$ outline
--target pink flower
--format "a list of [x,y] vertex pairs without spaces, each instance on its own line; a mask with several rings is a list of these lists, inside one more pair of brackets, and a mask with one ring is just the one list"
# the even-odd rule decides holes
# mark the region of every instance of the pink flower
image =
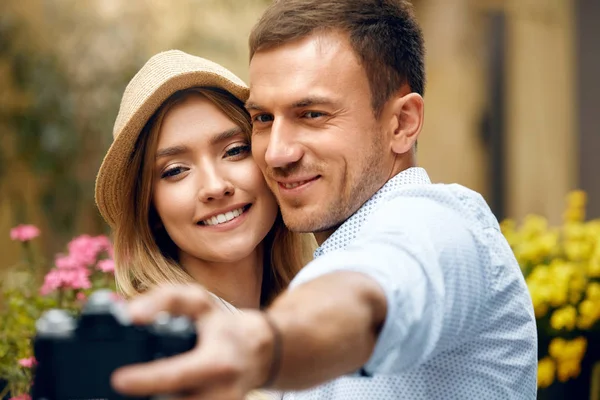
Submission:
[[74,261],[74,262],[86,267],[95,264],[96,261],[99,254],[103,252],[112,253],[112,246],[109,239],[105,236],[102,235],[94,237],[87,235],[82,235],[73,239],[68,245],[69,255]]
[[85,301],[87,298],[86,294],[82,292],[78,292],[76,296],[76,299],[79,301]]
[[46,295],[55,290],[60,288],[83,289],[87,289],[91,287],[91,283],[89,279],[90,271],[86,268],[56,268],[49,271],[44,280],[44,284],[40,290],[41,295]]
[[58,254],[55,259],[55,264],[58,269],[67,269],[86,268],[86,265],[81,262],[81,260],[75,257],[68,255]]
[[18,360],[19,365],[20,365],[27,368],[32,368],[36,363],[36,359],[33,357],[28,357],[30,358],[26,358]]
[[31,398],[29,394],[23,394],[21,395],[20,395],[10,398],[10,400],[31,400]]
[[35,238],[40,235],[40,230],[36,226],[32,225],[19,225],[11,229],[10,234],[11,239],[23,242],[29,241]]
[[115,267],[114,261],[110,259],[104,259],[106,260],[102,260],[97,263],[97,269],[103,272],[108,273],[114,273]]

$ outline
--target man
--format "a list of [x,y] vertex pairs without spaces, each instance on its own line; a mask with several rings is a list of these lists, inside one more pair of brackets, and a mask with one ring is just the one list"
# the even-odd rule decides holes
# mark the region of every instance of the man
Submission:
[[199,347],[186,354],[144,365],[123,368],[114,375],[113,385],[121,392],[140,395],[183,391],[202,399],[239,399],[252,388],[267,386],[286,391],[286,399],[535,399],[536,393],[537,337],[531,301],[517,263],[494,218],[481,196],[459,185],[432,184],[424,170],[416,166],[416,143],[423,124],[424,55],[422,34],[406,0],[279,0],[270,5],[250,36],[250,97],[246,105],[253,118],[253,154],[280,204],[284,221],[293,231],[314,232],[319,244],[315,259],[294,280],[289,291],[278,298],[266,312],[248,311],[243,316],[218,313],[205,293],[199,288],[164,288],[132,301],[131,313],[136,321],[150,321],[161,309],[197,318],[200,335]]

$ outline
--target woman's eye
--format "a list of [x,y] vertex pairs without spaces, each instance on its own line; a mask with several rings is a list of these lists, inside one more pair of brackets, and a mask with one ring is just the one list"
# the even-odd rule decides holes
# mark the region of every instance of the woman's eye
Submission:
[[185,171],[185,168],[183,167],[174,167],[167,170],[162,173],[161,178],[166,178],[175,176]]
[[242,145],[231,148],[226,151],[226,156],[229,157],[234,157],[247,154],[251,151],[250,145],[246,144]]

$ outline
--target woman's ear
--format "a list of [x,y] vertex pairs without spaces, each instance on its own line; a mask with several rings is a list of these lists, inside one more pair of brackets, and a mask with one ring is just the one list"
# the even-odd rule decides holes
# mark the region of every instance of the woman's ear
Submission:
[[404,96],[400,95],[392,99],[388,104],[388,108],[387,112],[389,124],[388,128],[391,135],[390,140],[390,144],[392,151],[396,154],[404,154],[411,150],[415,145],[423,125],[424,115],[424,102],[422,97],[416,93],[409,93]]

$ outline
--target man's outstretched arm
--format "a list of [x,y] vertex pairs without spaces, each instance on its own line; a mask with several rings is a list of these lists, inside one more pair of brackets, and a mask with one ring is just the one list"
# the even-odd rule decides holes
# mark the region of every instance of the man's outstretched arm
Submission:
[[282,389],[297,389],[306,388],[343,375],[354,372],[362,367],[371,356],[386,315],[386,297],[380,286],[371,278],[357,272],[337,271],[310,281],[279,297],[270,308],[268,312],[282,337],[281,365],[275,380],[275,387]]
[[283,389],[303,389],[361,369],[367,375],[397,373],[424,362],[443,348],[465,340],[481,318],[481,307],[486,296],[485,270],[481,267],[473,236],[462,219],[453,213],[422,199],[406,199],[400,204],[391,203],[394,212],[382,212],[375,229],[364,232],[361,238],[343,250],[330,252],[317,258],[301,271],[290,290],[281,295],[267,311],[277,334],[273,330],[264,314],[258,311],[246,310],[241,315],[224,313],[216,308],[209,296],[200,288],[161,288],[131,301],[132,316],[136,321],[147,322],[161,310],[196,318],[200,342],[195,349],[183,355],[123,369],[114,376],[115,387],[124,393],[143,395],[187,391],[201,398],[239,398],[249,390],[261,386],[269,379],[278,336],[282,342],[280,358],[273,387]]
[[[136,298],[129,303],[130,315],[135,323],[149,323],[162,311],[185,316],[196,319],[199,339],[196,348],[184,354],[143,364],[123,367],[113,375],[112,383],[116,390],[125,394],[140,396],[174,393],[184,393],[200,399],[241,399],[249,390],[262,386],[274,371],[273,387],[281,389],[300,389],[309,387],[357,369],[368,359],[374,348],[379,327],[385,318],[386,299],[379,286],[374,280],[359,273],[339,271],[317,278],[279,297],[267,313],[277,332],[273,330],[263,312],[245,309],[243,314],[232,314],[218,309],[212,298],[198,285],[160,287]],[[276,334],[282,339],[280,354],[275,353]],[[277,369],[272,369],[275,361]]]

